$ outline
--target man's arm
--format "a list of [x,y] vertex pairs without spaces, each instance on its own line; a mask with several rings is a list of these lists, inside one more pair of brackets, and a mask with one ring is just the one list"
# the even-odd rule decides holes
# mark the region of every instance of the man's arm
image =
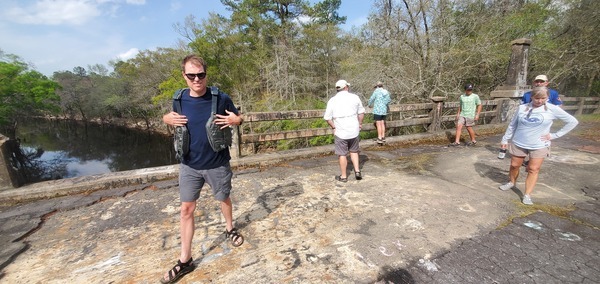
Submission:
[[358,115],[359,129],[363,128],[362,127],[364,117],[364,113],[359,113]]
[[332,129],[335,129],[335,125],[333,121],[334,120],[326,120],[329,125]]
[[479,104],[477,107],[475,118],[475,120],[478,120],[479,118],[480,113],[482,110],[482,104]]

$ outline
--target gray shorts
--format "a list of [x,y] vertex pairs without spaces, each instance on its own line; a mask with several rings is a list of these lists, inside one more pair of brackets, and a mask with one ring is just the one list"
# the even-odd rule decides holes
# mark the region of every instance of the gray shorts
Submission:
[[197,170],[183,164],[180,164],[179,179],[180,202],[191,202],[195,201],[199,198],[201,190],[205,183],[208,183],[212,190],[213,195],[217,200],[222,201],[226,200],[229,197],[232,186],[231,181],[233,175],[229,164],[217,168],[206,170]]
[[360,136],[350,139],[343,139],[337,137],[337,136],[333,136],[335,137],[334,142],[335,150],[335,154],[339,156],[346,156],[349,152],[354,153],[358,153],[359,151],[359,146]]
[[473,126],[475,125],[475,121],[474,118],[469,118],[462,116],[460,116],[457,121],[457,124],[461,124],[466,126],[469,127]]
[[550,156],[550,147],[541,148],[541,149],[530,150],[519,147],[511,143],[509,146],[509,152],[511,156],[520,157],[525,157],[529,154],[529,158],[545,158]]

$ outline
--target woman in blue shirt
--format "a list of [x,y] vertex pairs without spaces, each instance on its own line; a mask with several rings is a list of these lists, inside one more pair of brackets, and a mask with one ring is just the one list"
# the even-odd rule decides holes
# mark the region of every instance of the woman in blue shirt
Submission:
[[391,100],[389,92],[383,88],[383,83],[379,80],[375,86],[375,90],[369,100],[368,105],[369,107],[373,106],[373,111],[374,119],[378,134],[377,143],[381,144],[385,143],[385,121],[387,113],[388,105]]

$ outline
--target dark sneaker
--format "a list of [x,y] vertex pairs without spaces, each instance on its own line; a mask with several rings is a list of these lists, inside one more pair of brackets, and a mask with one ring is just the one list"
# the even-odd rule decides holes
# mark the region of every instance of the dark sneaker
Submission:
[[360,171],[359,172],[355,172],[355,176],[356,180],[360,180],[362,179],[362,175]]
[[460,143],[454,142],[448,145],[449,147],[453,147],[460,146]]

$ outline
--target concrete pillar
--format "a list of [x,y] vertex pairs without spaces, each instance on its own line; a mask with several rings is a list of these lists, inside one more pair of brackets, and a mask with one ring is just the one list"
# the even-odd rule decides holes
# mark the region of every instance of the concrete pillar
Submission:
[[444,104],[444,103],[446,99],[445,97],[432,97],[431,99],[434,105],[431,112],[430,116],[432,117],[432,122],[428,128],[428,132],[435,132],[440,130],[441,128],[441,120],[443,112]]
[[507,76],[504,84],[499,86],[493,91],[490,94],[491,98],[496,99],[504,99],[499,102],[497,108],[498,114],[495,119],[494,123],[504,123],[511,119],[519,104],[524,93],[530,90],[530,86],[527,83],[528,55],[529,48],[532,43],[530,39],[522,38],[511,41],[511,46],[512,52],[507,72]]
[[526,86],[527,84],[528,53],[529,47],[533,41],[523,38],[522,39],[518,39],[511,42],[511,47],[512,51],[506,79],[505,85],[520,86]]
[[524,93],[530,89],[530,87],[527,83],[528,53],[532,41],[530,39],[522,38],[523,39],[518,39],[511,42],[511,46],[512,52],[510,62],[508,68],[506,80],[504,84],[498,87],[490,94],[492,98],[518,98],[522,97]]
[[240,126],[233,126],[232,143],[231,147],[230,148],[230,155],[232,159],[239,159],[241,156],[241,133]]
[[15,152],[15,147],[19,147],[17,141],[9,139],[9,138],[0,134],[0,189],[10,189],[18,187],[25,183],[20,177],[16,169],[12,165],[12,158]]

